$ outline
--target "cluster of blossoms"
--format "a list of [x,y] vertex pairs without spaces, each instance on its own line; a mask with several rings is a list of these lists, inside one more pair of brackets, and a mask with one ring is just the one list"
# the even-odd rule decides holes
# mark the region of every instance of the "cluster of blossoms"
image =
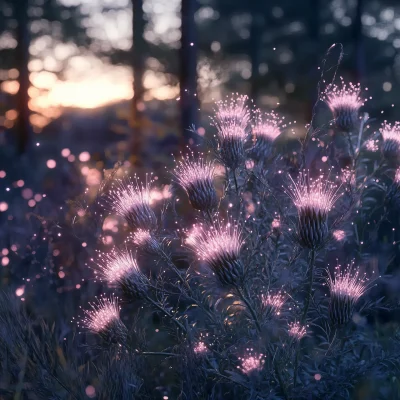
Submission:
[[[286,330],[284,338],[291,349],[299,348],[298,342],[307,335],[311,335],[314,324],[310,323],[310,301],[317,291],[314,278],[317,251],[327,247],[328,239],[334,238],[337,246],[346,239],[346,231],[330,224],[332,209],[340,214],[341,188],[347,185],[357,187],[355,167],[343,169],[336,184],[319,171],[315,173],[299,167],[297,173],[288,174],[289,185],[284,185],[284,191],[292,201],[296,214],[296,250],[310,255],[310,264],[304,275],[308,284],[305,296],[301,290],[293,295],[277,290],[276,270],[269,273],[273,278],[258,275],[271,263],[265,244],[272,237],[276,249],[286,240],[285,225],[281,223],[287,216],[276,211],[263,218],[256,213],[264,204],[257,200],[252,201],[252,212],[247,212],[245,203],[251,196],[250,189],[237,187],[236,172],[243,178],[257,172],[245,170],[246,157],[252,158],[252,165],[263,166],[270,161],[274,142],[284,129],[283,118],[272,112],[263,116],[257,111],[253,122],[246,95],[237,97],[218,103],[213,121],[217,131],[216,160],[207,158],[204,154],[183,155],[176,163],[172,178],[184,191],[196,217],[196,222],[185,238],[180,234],[188,229],[184,226],[170,241],[177,240],[210,270],[219,284],[218,290],[228,294],[215,303],[221,304],[232,297],[236,299],[231,308],[242,310],[245,322],[251,320],[251,332],[263,337],[269,323],[279,322]],[[174,295],[180,299],[176,302],[191,301],[203,312],[203,299],[195,299],[196,293],[190,286],[194,280],[200,283],[202,297],[207,291],[208,279],[198,278],[177,268],[169,254],[162,226],[152,208],[150,196],[152,181],[143,183],[136,176],[133,180],[119,180],[111,189],[106,203],[113,212],[123,217],[132,233],[128,241],[141,251],[167,266],[162,272],[162,280],[155,282],[141,270],[131,250],[116,250],[99,255],[96,271],[108,284],[117,286],[127,301],[141,300],[148,303],[173,321],[183,334],[188,334],[190,346],[200,361],[215,351],[209,341],[188,333],[193,326],[187,311],[182,318],[177,316],[184,307],[166,305]],[[351,322],[358,301],[372,285],[366,275],[350,267],[344,270],[338,267],[333,273],[329,273],[326,282],[329,289],[329,302],[326,320],[337,329]],[[322,97],[332,111],[336,128],[345,133],[351,133],[358,122],[359,109],[363,104],[359,85],[344,85],[340,86],[330,85]],[[108,342],[119,343],[126,339],[127,331],[119,316],[119,307],[114,299],[102,299],[85,312],[83,324]],[[387,160],[400,151],[400,125],[385,123],[380,131],[384,140],[382,152]],[[245,375],[251,375],[265,368],[265,355],[247,348],[247,354],[238,358],[240,365],[236,367]],[[218,162],[224,167],[228,184],[223,196],[219,196],[214,184]],[[229,209],[239,210],[235,221],[220,209],[229,200]],[[221,323],[219,318],[210,319],[214,325],[229,325],[237,313],[232,313]],[[396,171],[392,189],[400,193],[400,167]],[[234,172],[236,191],[230,189],[229,173]],[[279,365],[271,358],[271,363],[277,377],[283,364]],[[207,304],[207,318],[217,309]],[[166,284],[170,273],[179,278]],[[269,357],[269,347],[260,349]],[[298,301],[303,301],[303,308],[297,307]],[[288,323],[287,314],[292,314],[289,320],[294,321]],[[260,183],[249,180],[256,187]],[[264,233],[252,232],[258,228]],[[206,302],[213,302],[209,295]],[[191,337],[198,337],[193,343]]]

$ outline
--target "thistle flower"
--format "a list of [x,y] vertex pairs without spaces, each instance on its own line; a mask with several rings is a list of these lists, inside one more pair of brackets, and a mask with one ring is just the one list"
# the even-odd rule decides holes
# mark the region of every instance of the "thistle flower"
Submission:
[[323,94],[322,99],[329,107],[332,111],[336,127],[343,132],[351,132],[356,126],[358,119],[359,110],[364,103],[360,96],[361,91],[360,84],[349,83],[348,86],[341,77],[341,85],[330,84]]
[[301,325],[300,322],[296,321],[288,324],[289,330],[288,328],[288,333],[294,340],[298,341],[302,339],[307,334],[307,330],[306,327]]
[[364,146],[367,150],[371,152],[375,152],[379,150],[379,147],[377,141],[373,139],[369,139],[365,142]]
[[126,179],[118,180],[116,185],[113,186],[105,202],[110,206],[113,211],[124,218],[131,229],[144,229],[155,230],[157,227],[157,219],[150,205],[151,196],[150,195],[150,189],[152,181],[146,179],[146,183],[143,183],[135,176],[134,180]]
[[132,238],[133,243],[137,246],[139,250],[143,251],[144,253],[153,254],[159,254],[161,249],[161,244],[152,234],[149,230],[143,229],[138,229],[133,233]]
[[111,297],[110,299],[106,298],[100,298],[97,303],[89,303],[90,310],[85,310],[83,311],[85,315],[81,322],[85,328],[97,334],[105,341],[109,343],[124,343],[127,336],[127,328],[120,319],[119,315],[120,311],[120,308],[115,298]]
[[252,129],[253,139],[254,145],[250,152],[251,158],[259,162],[265,160],[271,155],[273,142],[281,133],[280,127],[283,120],[276,113],[272,112],[263,116],[259,111],[258,113],[255,124]]
[[203,226],[196,226],[185,242],[193,249],[200,259],[204,260],[217,277],[222,285],[231,285],[235,286],[239,284],[243,278],[244,272],[244,267],[240,258],[240,251],[243,243],[240,229],[235,225],[228,223],[224,226],[216,228],[210,228],[204,229]]
[[344,230],[334,230],[332,233],[333,238],[337,241],[339,242],[343,241],[346,237],[346,234]]
[[328,234],[328,213],[340,195],[338,193],[339,187],[337,187],[322,177],[312,181],[306,173],[301,173],[298,179],[297,183],[291,178],[293,185],[288,194],[293,200],[298,212],[299,221],[298,222],[298,237],[300,244],[304,247],[311,249],[317,248],[323,244]]
[[186,192],[193,208],[200,211],[211,211],[218,207],[218,199],[216,191],[214,187],[213,181],[215,173],[214,163],[201,158],[195,159],[189,156],[185,156],[182,160],[178,162],[174,172],[176,179],[179,184]]
[[265,314],[267,318],[271,316],[272,314],[279,315],[281,309],[283,305],[286,301],[287,300],[287,296],[283,293],[278,293],[273,295],[269,294],[265,295],[262,296],[262,303],[265,309]]
[[194,352],[197,354],[203,354],[209,351],[207,347],[203,341],[200,341],[196,343],[194,347]]
[[115,249],[109,253],[100,253],[98,261],[98,271],[104,280],[110,283],[117,283],[126,297],[129,298],[141,298],[145,296],[147,289],[147,280],[140,270],[136,261],[131,252]]
[[247,354],[243,357],[238,357],[241,363],[241,365],[237,367],[241,372],[248,375],[254,373],[254,372],[262,370],[263,366],[265,362],[263,354],[259,354],[254,352],[252,348],[250,349],[245,349],[247,350]]
[[222,161],[225,166],[233,170],[237,169],[245,161],[245,152],[244,145],[248,136],[248,126],[250,119],[250,113],[246,103],[248,100],[248,96],[233,96],[226,100],[217,103],[217,107],[213,121],[217,129],[217,137],[220,155]]
[[381,132],[384,142],[382,151],[385,158],[389,160],[398,160],[400,157],[400,122],[395,122],[393,125],[385,121],[380,129],[380,134]]
[[332,275],[328,270],[327,284],[330,291],[329,315],[331,322],[335,325],[343,325],[348,323],[352,317],[355,305],[359,299],[370,287],[371,282],[365,274],[360,274],[359,268],[353,271],[352,265],[349,265],[347,268],[342,270],[340,266],[337,266],[334,273]]

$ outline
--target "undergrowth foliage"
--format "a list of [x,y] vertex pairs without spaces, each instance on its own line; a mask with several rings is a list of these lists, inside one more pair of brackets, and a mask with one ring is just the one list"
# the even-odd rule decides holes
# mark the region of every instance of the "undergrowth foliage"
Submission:
[[[0,360],[3,392],[31,398],[82,399],[93,392],[101,399],[163,398],[196,399],[250,398],[255,399],[329,399],[350,398],[372,377],[380,388],[374,398],[395,398],[400,365],[400,343],[396,325],[388,337],[376,333],[375,325],[380,311],[394,308],[382,295],[387,279],[386,265],[376,262],[369,252],[379,241],[378,229],[399,206],[400,131],[397,124],[384,121],[380,129],[372,129],[367,115],[361,112],[363,87],[341,80],[338,85],[328,84],[321,96],[332,112],[332,119],[318,129],[310,125],[298,143],[295,160],[277,151],[276,140],[290,128],[277,113],[264,113],[254,108],[246,96],[233,95],[218,103],[211,123],[216,129],[215,137],[204,144],[209,148],[202,154],[195,147],[176,161],[176,166],[169,176],[172,182],[169,195],[161,207],[151,198],[158,179],[122,176],[115,170],[96,198],[96,218],[117,215],[125,226],[124,242],[112,248],[103,246],[99,236],[97,253],[88,263],[94,280],[101,282],[104,293],[80,307],[71,325],[85,334],[67,342],[76,349],[68,353],[55,327],[40,324],[5,293],[0,302]],[[156,335],[144,322],[150,313],[158,327]],[[84,352],[79,352],[85,336],[88,340]],[[341,251],[346,244],[350,250]]]

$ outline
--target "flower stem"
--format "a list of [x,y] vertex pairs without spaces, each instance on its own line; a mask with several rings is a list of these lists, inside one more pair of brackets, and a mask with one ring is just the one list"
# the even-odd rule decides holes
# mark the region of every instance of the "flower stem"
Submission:
[[249,300],[247,298],[243,293],[240,287],[237,286],[236,289],[240,298],[246,305],[248,309],[252,316],[254,322],[259,333],[261,332],[261,326],[258,320],[257,315]]
[[[310,252],[310,262],[308,270],[309,277],[308,278],[308,287],[302,317],[299,323],[303,326],[306,323],[308,311],[312,294],[312,290],[314,277],[314,270],[315,260],[316,254],[314,248]],[[295,387],[297,383],[298,369],[300,349],[299,342],[297,345],[295,360],[294,365],[293,386]]]
[[151,298],[148,295],[146,298],[147,302],[148,301],[156,308],[158,309],[169,317],[184,333],[187,333],[187,331],[185,327],[171,314],[164,308],[159,304]]

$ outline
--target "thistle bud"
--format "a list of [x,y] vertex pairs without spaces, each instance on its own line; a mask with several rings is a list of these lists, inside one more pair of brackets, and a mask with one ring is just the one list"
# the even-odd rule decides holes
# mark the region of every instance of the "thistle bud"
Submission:
[[355,305],[359,299],[368,289],[370,287],[369,280],[365,274],[361,275],[359,269],[352,271],[351,265],[346,268],[348,269],[341,270],[341,266],[337,266],[333,274],[328,273],[327,284],[330,290],[329,317],[332,324],[338,326],[347,324],[351,319],[354,311]]
[[382,152],[385,158],[390,161],[398,161],[400,158],[400,122],[395,122],[393,125],[385,121],[380,129],[380,133],[382,134],[383,140],[383,145]]
[[97,271],[100,273],[101,277],[109,283],[116,283],[122,291],[124,295],[127,299],[139,299],[145,297],[147,292],[148,284],[147,278],[143,275],[138,266],[138,265],[131,252],[114,249],[111,253],[100,254],[99,258]]
[[307,174],[300,174],[297,184],[292,180],[293,186],[288,194],[293,200],[298,212],[298,238],[301,245],[306,248],[315,249],[319,247],[324,243],[328,236],[328,213],[338,198],[338,188],[328,181],[321,178],[312,181]]
[[229,223],[218,228],[207,228],[207,231],[201,226],[196,228],[188,238],[186,242],[196,253],[200,259],[204,260],[212,271],[213,271],[221,284],[225,286],[236,286],[242,282],[244,275],[244,267],[240,257],[240,252],[243,242],[241,238],[241,233],[238,227]]
[[213,121],[217,129],[217,137],[220,157],[224,165],[231,170],[235,170],[244,163],[245,157],[245,150],[244,146],[248,136],[248,126],[250,119],[249,108],[245,105],[248,100],[247,96],[241,96],[233,97],[217,103],[217,108]]
[[283,293],[279,293],[273,294],[268,293],[267,295],[263,295],[262,298],[262,303],[263,305],[265,318],[268,319],[274,315],[279,315],[282,307],[286,301],[288,296]]
[[110,206],[113,211],[124,218],[131,229],[144,229],[155,230],[157,227],[157,219],[150,205],[151,198],[150,194],[151,180],[150,182],[146,180],[146,183],[141,183],[136,176],[133,181],[126,179],[117,181],[112,188],[110,193],[106,199],[106,203]]
[[350,82],[347,86],[344,82],[342,77],[340,86],[333,84],[329,85],[323,94],[322,99],[330,108],[333,114],[335,125],[341,132],[351,132],[356,128],[359,117],[359,110],[364,103],[360,96],[361,91],[360,84],[355,85]]
[[97,334],[106,342],[116,344],[125,342],[127,337],[127,328],[119,318],[120,308],[116,300],[113,296],[111,299],[104,298],[100,298],[97,303],[89,303],[91,310],[84,310],[85,315],[81,322],[87,329]]
[[195,158],[187,156],[178,162],[174,172],[174,174],[178,183],[186,192],[190,202],[194,209],[201,211],[211,211],[217,208],[218,204],[218,197],[213,182],[215,174],[215,170],[213,162],[206,161],[204,158],[193,159]]

